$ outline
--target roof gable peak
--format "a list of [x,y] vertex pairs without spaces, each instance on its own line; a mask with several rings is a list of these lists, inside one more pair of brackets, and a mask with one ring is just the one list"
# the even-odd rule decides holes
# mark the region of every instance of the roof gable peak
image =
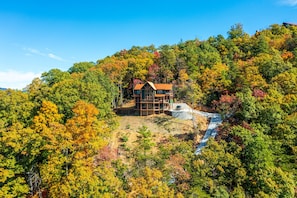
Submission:
[[153,82],[149,81],[145,81],[147,82],[144,84],[148,84],[155,90],[157,90]]

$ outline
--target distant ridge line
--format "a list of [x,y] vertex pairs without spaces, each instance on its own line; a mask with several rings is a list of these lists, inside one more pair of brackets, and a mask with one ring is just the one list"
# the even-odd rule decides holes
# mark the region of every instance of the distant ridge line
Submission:
[[297,24],[293,23],[285,22],[283,22],[283,25],[287,27],[290,26],[296,26],[297,28]]

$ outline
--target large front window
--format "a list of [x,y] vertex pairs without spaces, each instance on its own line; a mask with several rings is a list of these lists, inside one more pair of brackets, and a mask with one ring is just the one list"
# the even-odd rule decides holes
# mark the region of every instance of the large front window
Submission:
[[149,86],[146,86],[143,90],[143,95],[142,96],[144,100],[153,100],[154,90],[151,90],[153,89]]

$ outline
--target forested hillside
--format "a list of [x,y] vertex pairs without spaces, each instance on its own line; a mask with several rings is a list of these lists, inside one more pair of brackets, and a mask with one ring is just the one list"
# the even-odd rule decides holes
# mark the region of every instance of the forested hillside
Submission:
[[[226,38],[220,35],[201,41],[197,39],[181,42],[175,45],[136,47],[118,52],[96,62],[86,62],[76,63],[66,71],[55,69],[43,73],[41,77],[33,80],[24,91],[9,90],[0,90],[0,197],[159,197],[295,197],[297,190],[297,67],[297,27],[293,25],[273,25],[252,35],[245,33],[241,24],[236,24],[229,30]],[[136,148],[126,148],[126,160],[117,157],[117,152],[110,148],[110,136],[119,123],[113,109],[120,106],[127,100],[132,98],[132,82],[146,80],[161,83],[172,83],[174,87],[175,100],[183,101],[196,108],[207,107],[222,114],[224,121],[218,132],[216,139],[211,139],[200,155],[194,155],[195,146],[192,140],[183,140],[172,137],[158,145],[152,139],[153,134],[144,126],[138,130],[139,135]]]

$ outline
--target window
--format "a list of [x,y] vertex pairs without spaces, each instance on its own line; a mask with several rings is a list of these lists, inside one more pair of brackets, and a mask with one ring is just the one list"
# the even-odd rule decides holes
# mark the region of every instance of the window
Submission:
[[157,90],[157,94],[165,94],[165,91],[163,90]]
[[143,99],[150,100],[154,99],[153,98],[154,92],[150,86],[146,86],[144,90],[143,91]]

